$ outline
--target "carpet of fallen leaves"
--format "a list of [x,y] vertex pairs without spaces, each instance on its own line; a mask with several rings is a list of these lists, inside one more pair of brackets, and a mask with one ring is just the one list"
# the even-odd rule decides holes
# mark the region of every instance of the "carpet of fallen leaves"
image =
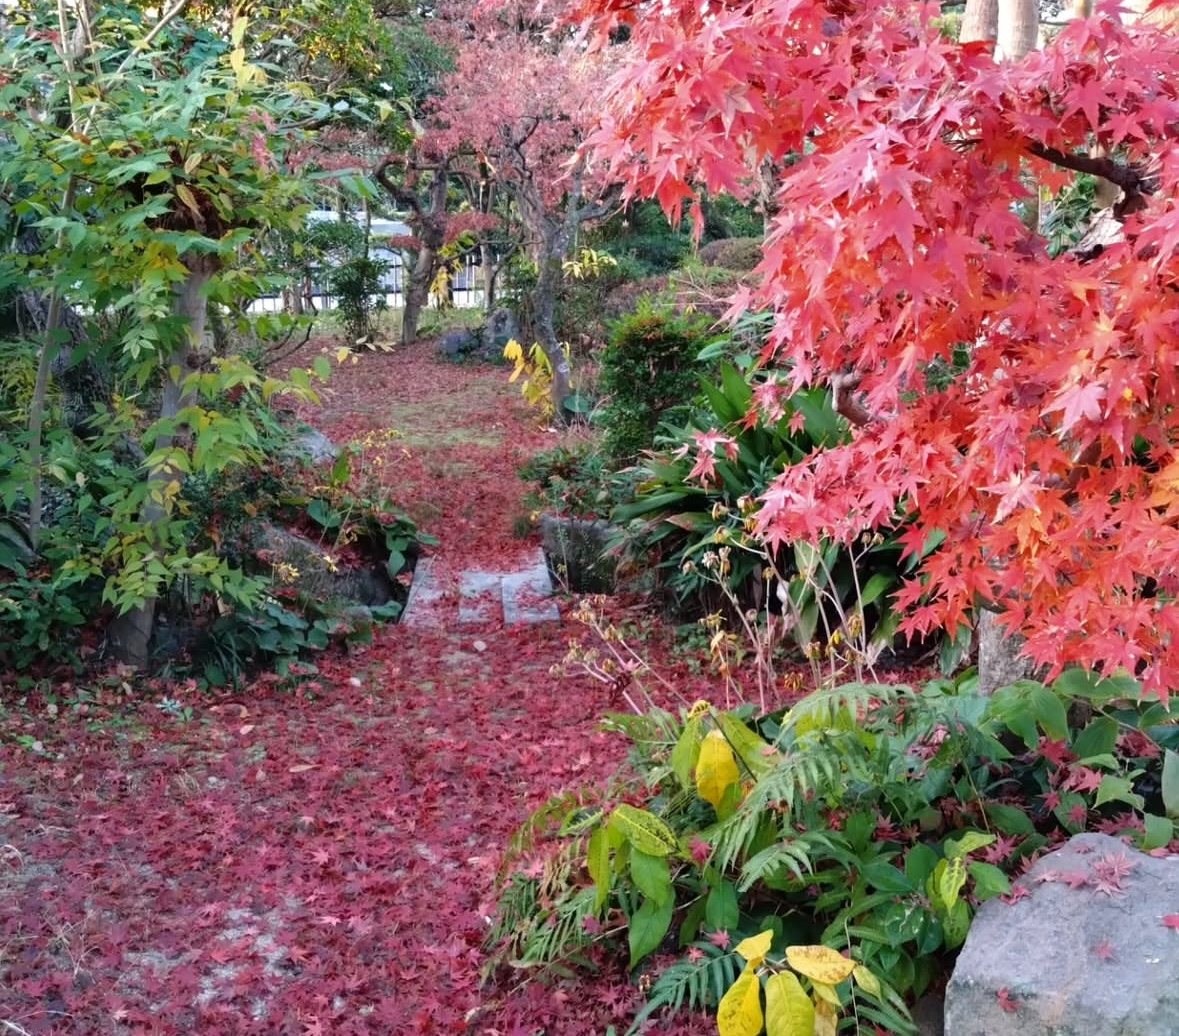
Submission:
[[[569,621],[539,626],[388,630],[370,647],[318,660],[319,674],[294,688],[265,680],[231,697],[208,698],[190,687],[134,684],[114,673],[84,697],[63,681],[0,713],[0,1030],[20,1034],[416,1034],[601,1036],[612,1023],[622,1032],[641,997],[619,964],[582,983],[485,987],[480,978],[493,879],[508,837],[529,810],[555,791],[591,782],[619,764],[623,746],[596,730],[601,714],[613,707],[608,686],[549,675],[580,628]],[[503,369],[441,364],[428,344],[343,365],[326,391],[322,412],[303,414],[339,442],[396,427],[403,434],[381,448],[380,477],[440,544],[433,551],[442,572],[509,568],[527,547],[510,533],[525,489],[515,470],[531,452],[560,441],[524,410]],[[685,1019],[651,1032],[687,1034],[712,1030],[706,1019]],[[172,715],[157,706],[166,696],[191,715]],[[680,687],[689,700],[700,692],[684,670]]]

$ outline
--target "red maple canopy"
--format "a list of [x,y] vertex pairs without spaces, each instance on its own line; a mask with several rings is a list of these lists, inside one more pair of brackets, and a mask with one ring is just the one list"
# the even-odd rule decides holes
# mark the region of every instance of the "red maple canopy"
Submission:
[[[1071,22],[1047,47],[1017,63],[996,63],[987,45],[957,43],[938,34],[936,4],[800,0],[667,0],[640,7],[622,0],[586,0],[580,13],[602,32],[629,21],[634,59],[618,77],[594,144],[633,193],[656,197],[673,215],[702,188],[747,193],[758,171],[773,168],[777,194],[759,285],[734,305],[772,308],[777,319],[762,361],[778,370],[782,393],[810,383],[832,383],[856,425],[852,441],[784,472],[761,503],[759,530],[769,543],[826,535],[849,539],[902,513],[913,517],[903,536],[910,553],[940,540],[900,599],[910,632],[957,627],[980,601],[1003,602],[1006,623],[1027,635],[1029,655],[1057,673],[1067,663],[1138,674],[1147,692],[1166,695],[1179,679],[1179,610],[1171,605],[1179,585],[1179,366],[1176,181],[1179,176],[1179,38],[1148,24],[1123,25],[1112,6],[1092,20]],[[1053,257],[1019,205],[1067,185],[1078,172],[1102,173],[1125,191],[1116,213],[1125,226],[1100,247]],[[935,388],[926,371],[956,356],[967,369]]]

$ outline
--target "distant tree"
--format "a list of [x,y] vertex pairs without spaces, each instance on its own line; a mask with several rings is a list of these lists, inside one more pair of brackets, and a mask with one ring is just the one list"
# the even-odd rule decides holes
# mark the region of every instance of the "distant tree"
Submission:
[[545,7],[541,18],[531,4],[510,4],[466,9],[461,23],[449,23],[456,70],[445,79],[428,128],[433,148],[451,154],[473,154],[511,203],[523,229],[523,248],[537,270],[529,307],[538,339],[554,367],[553,394],[558,411],[570,388],[568,366],[554,327],[554,305],[564,260],[571,252],[579,227],[612,211],[613,199],[599,168],[591,165],[581,147],[600,110],[608,53],[586,51]]

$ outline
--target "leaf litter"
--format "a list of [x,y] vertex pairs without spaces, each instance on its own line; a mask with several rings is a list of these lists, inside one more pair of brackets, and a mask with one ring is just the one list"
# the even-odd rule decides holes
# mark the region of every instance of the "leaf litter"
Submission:
[[[607,686],[550,675],[581,627],[552,623],[521,627],[480,626],[477,654],[468,628],[390,628],[370,648],[318,659],[319,673],[291,690],[265,679],[224,702],[183,687],[154,688],[193,709],[189,723],[164,715],[148,701],[127,698],[77,711],[37,693],[0,717],[0,1022],[30,1034],[291,1034],[536,1033],[577,1036],[624,1025],[642,998],[618,962],[606,962],[598,976],[571,983],[481,986],[482,948],[501,854],[516,826],[550,794],[598,781],[622,762],[622,744],[598,731],[600,715],[617,707]],[[429,516],[424,529],[439,538],[434,562],[453,592],[462,569],[507,571],[534,546],[511,536],[525,489],[515,470],[532,453],[556,441],[522,406],[500,370],[442,364],[427,343],[340,367],[312,421],[339,443],[410,415],[445,427],[432,445],[430,423],[402,428],[413,447],[390,441],[382,476],[398,502]],[[680,689],[688,700],[707,691],[707,681],[679,667]],[[680,1020],[659,1032],[693,1032],[690,1021]],[[467,472],[455,480],[437,477],[448,468]]]

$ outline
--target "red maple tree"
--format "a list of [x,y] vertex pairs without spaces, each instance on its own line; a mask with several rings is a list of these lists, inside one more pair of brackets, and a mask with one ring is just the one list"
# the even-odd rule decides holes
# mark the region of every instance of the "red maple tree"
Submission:
[[450,154],[475,154],[483,172],[511,202],[521,226],[524,250],[536,269],[536,282],[530,293],[533,330],[553,365],[553,400],[558,406],[569,391],[569,370],[554,328],[555,293],[580,225],[609,213],[614,206],[601,173],[579,150],[600,109],[603,72],[615,55],[581,48],[561,18],[563,4],[550,3],[541,7],[507,1],[457,9],[462,15],[440,20],[437,32],[454,48],[454,72],[443,81],[427,136],[432,147]]
[[[983,603],[1003,609],[1002,623],[1027,636],[1026,653],[1056,674],[1067,664],[1138,674],[1145,692],[1167,696],[1179,661],[1179,611],[1171,606],[1179,581],[1179,383],[1176,292],[1179,38],[1149,24],[1123,25],[1115,6],[1068,25],[1048,46],[1018,62],[996,62],[987,44],[959,44],[939,34],[937,5],[826,0],[755,0],[740,4],[670,0],[643,14],[628,0],[585,0],[581,12],[605,38],[625,22],[635,59],[616,79],[595,145],[632,192],[655,197],[675,214],[701,189],[747,193],[768,167],[777,171],[775,207],[757,287],[735,300],[733,309],[771,308],[777,321],[761,360],[775,370],[782,394],[815,382],[829,384],[856,431],[851,441],[784,472],[763,499],[757,525],[768,544],[826,535],[847,539],[906,515],[906,550],[927,553],[916,577],[899,595],[909,633],[958,627]],[[1121,202],[1083,246],[1056,257],[1021,208],[1029,199],[1030,172],[1045,193],[1060,189],[1079,173],[1099,175],[1121,188]],[[947,384],[929,379],[931,365],[956,365]]]

